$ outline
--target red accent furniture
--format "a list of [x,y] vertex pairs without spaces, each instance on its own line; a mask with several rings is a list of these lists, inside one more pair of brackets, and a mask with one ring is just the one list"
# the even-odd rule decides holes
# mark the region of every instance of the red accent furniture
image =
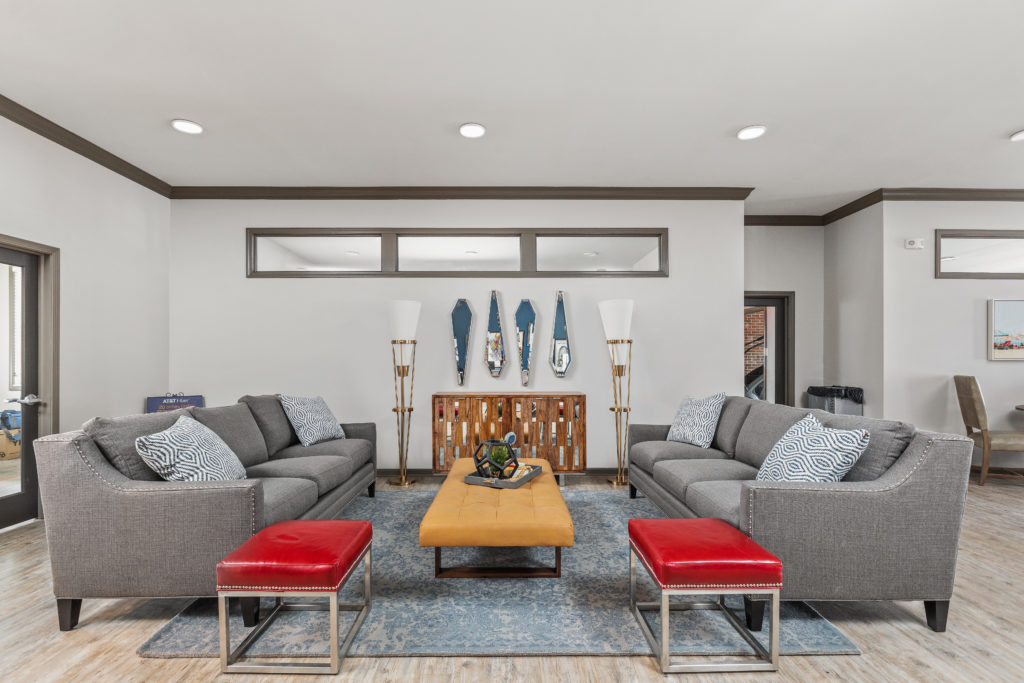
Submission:
[[[780,560],[730,524],[718,519],[631,519],[628,524],[630,548],[630,606],[664,673],[778,670],[779,593],[782,586],[782,564]],[[670,611],[684,609],[711,609],[720,611],[752,648],[757,659],[684,664],[672,662],[670,648]],[[743,623],[725,606],[724,596],[729,594],[764,595],[771,600],[770,647],[766,650]],[[657,602],[637,603],[636,568],[637,557],[657,584],[660,595]],[[643,615],[643,611],[660,611],[661,636],[656,637]],[[699,595],[716,596],[712,601],[669,602],[672,595]]]
[[[263,529],[218,563],[217,574],[221,671],[234,673],[337,673],[371,605],[371,561],[372,527],[368,521],[299,520],[278,523]],[[281,612],[294,610],[326,610],[330,612],[330,661],[326,663],[276,663],[238,662]],[[275,597],[275,607],[234,650],[230,650],[229,598]],[[364,602],[351,604],[338,604],[338,592],[364,557]],[[359,611],[339,649],[339,611]],[[328,603],[284,602],[284,595],[328,596]]]

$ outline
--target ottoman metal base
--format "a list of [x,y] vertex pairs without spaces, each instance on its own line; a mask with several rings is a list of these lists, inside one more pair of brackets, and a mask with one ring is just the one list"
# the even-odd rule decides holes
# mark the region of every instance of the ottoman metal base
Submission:
[[[636,576],[637,554],[630,547],[630,608],[664,673],[754,671],[778,671],[779,589],[759,589],[718,587],[706,589],[660,589],[660,601],[638,603],[636,597]],[[674,611],[693,610],[697,609],[717,610],[723,613],[734,628],[754,650],[756,659],[717,661],[705,661],[690,663],[673,662],[670,650],[670,613]],[[755,595],[765,595],[770,597],[771,603],[770,626],[770,645],[767,651],[739,619],[723,603],[726,594]],[[644,612],[660,611],[661,638],[656,637],[643,614]],[[669,603],[672,595],[699,595],[714,596],[711,600]]]
[[[337,591],[295,591],[290,594],[287,590],[271,591],[218,591],[221,672],[230,673],[336,674],[371,606],[371,546],[367,547],[353,565],[364,559],[364,601],[360,603],[338,603],[338,593],[345,584],[347,579],[340,584]],[[321,663],[239,661],[282,611],[328,611],[330,615],[330,650],[329,661]],[[272,597],[276,599],[274,608],[233,651],[229,651],[230,645],[230,628],[228,614],[228,598]],[[347,633],[343,644],[339,648],[339,611],[358,611],[354,622]],[[284,602],[284,595],[299,595],[306,597],[329,597],[328,603]]]

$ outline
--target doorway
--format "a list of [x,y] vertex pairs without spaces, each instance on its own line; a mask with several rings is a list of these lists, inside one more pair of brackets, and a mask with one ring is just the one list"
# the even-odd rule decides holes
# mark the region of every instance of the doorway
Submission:
[[793,353],[794,349],[794,302],[795,296],[793,292],[746,292],[744,303],[744,395],[749,398],[787,405],[794,405]]
[[0,235],[0,528],[41,516],[38,499],[38,484],[32,440],[43,434],[49,434],[56,430],[56,393],[48,393],[56,384],[56,275],[58,253],[55,249]]

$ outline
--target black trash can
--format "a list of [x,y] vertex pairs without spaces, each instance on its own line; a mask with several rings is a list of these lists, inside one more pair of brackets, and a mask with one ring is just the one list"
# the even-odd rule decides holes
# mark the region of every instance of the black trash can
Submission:
[[820,409],[834,414],[851,415],[863,415],[864,391],[859,387],[835,385],[831,386],[811,386],[807,388],[809,408]]

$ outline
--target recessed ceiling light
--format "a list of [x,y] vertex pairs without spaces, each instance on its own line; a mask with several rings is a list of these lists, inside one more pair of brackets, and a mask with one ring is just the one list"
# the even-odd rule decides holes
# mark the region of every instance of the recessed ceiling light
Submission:
[[462,136],[468,138],[478,138],[483,137],[486,131],[485,127],[482,124],[469,122],[463,124],[459,127],[459,131]]
[[586,251],[588,252],[583,252],[583,255],[589,257],[594,257],[600,254],[598,253],[600,252],[592,251]]
[[466,249],[465,254],[470,255],[475,255],[479,253],[477,250],[467,250]]
[[348,256],[359,256],[360,252],[358,251],[353,250],[349,250],[344,253]]
[[171,126],[176,130],[180,132],[193,135],[197,135],[203,133],[203,128],[199,123],[184,119],[175,119],[171,121]]
[[740,129],[737,133],[737,138],[741,140],[752,140],[761,137],[766,132],[767,127],[763,125],[752,125]]
[[1011,142],[1019,142],[1024,141],[1024,130],[1020,130],[1012,134],[1009,138]]

